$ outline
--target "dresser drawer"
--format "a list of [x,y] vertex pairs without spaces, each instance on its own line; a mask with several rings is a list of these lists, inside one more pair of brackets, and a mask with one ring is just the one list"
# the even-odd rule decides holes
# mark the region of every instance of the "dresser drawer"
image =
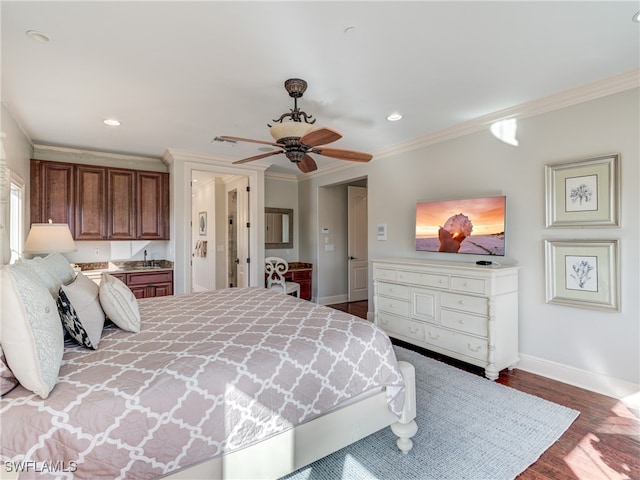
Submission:
[[425,341],[430,344],[459,354],[468,357],[485,362],[488,360],[488,342],[486,340],[428,325],[425,325]]
[[449,288],[449,283],[447,275],[424,273],[409,271],[398,271],[397,276],[397,281],[416,285],[440,288],[444,289]]
[[410,288],[406,286],[391,283],[379,282],[377,285],[377,294],[406,300],[409,300],[410,296]]
[[450,282],[450,286],[451,290],[461,291],[462,292],[484,294],[485,292],[485,279],[478,279],[474,278],[464,277],[451,276]]
[[407,300],[398,299],[381,296],[379,296],[377,306],[378,310],[402,316],[409,317],[410,308],[409,303]]
[[378,267],[374,267],[373,278],[376,279],[393,281],[395,282],[397,277],[396,274],[396,270],[392,269]]
[[414,339],[422,341],[424,340],[425,331],[425,327],[423,324],[403,318],[401,318],[386,314],[382,312],[378,314],[377,320],[377,324],[386,331],[395,333]]
[[441,298],[441,303],[442,307],[455,309],[477,314],[484,315],[488,315],[488,302],[487,298],[462,295],[445,292],[443,292]]
[[485,337],[488,337],[488,322],[486,317],[473,315],[457,311],[443,309],[441,312],[441,324],[442,326],[458,330],[464,332]]

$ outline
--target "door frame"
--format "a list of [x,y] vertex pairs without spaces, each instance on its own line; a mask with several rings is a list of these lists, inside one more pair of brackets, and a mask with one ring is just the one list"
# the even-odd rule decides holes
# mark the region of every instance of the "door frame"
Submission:
[[[260,215],[264,210],[264,170],[268,167],[254,163],[250,165],[232,165],[226,162],[207,156],[192,153],[173,150],[168,150],[163,156],[163,161],[168,164],[171,177],[171,209],[172,215],[170,249],[174,254],[174,294],[188,293],[191,289],[191,274],[189,264],[191,256],[191,191],[189,183],[193,170],[198,170],[232,176],[237,175],[248,177],[251,194],[249,200],[249,221],[251,225],[252,232],[249,244],[249,249],[251,261],[254,265],[261,265],[264,261],[264,215]],[[252,267],[249,277],[249,286],[260,286],[259,269]]]

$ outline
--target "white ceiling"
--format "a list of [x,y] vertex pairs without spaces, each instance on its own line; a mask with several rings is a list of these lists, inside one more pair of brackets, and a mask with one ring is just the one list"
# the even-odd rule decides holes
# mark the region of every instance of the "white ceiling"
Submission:
[[[260,153],[258,144],[224,144],[211,141],[215,136],[230,135],[271,141],[267,125],[294,106],[282,85],[287,78],[300,77],[310,84],[298,106],[318,119],[316,125],[333,127],[344,135],[329,147],[373,153],[470,120],[635,69],[640,66],[640,25],[630,19],[640,8],[639,1],[499,2],[415,2],[307,2],[176,2],[150,1],[124,2],[1,1],[2,100],[34,143],[135,155],[159,157],[169,148],[231,161]],[[265,160],[272,165],[268,171],[299,173],[282,154]],[[50,36],[50,43],[35,42],[25,34],[32,29]],[[341,161],[314,156],[321,170]],[[121,127],[105,127],[104,118],[119,118]],[[403,119],[392,124],[385,119],[392,112],[402,113]]]

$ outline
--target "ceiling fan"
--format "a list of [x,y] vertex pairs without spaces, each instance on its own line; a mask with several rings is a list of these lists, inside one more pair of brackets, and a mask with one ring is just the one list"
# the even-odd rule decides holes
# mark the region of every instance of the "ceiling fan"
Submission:
[[275,142],[258,140],[229,136],[220,136],[215,138],[220,141],[235,141],[249,142],[273,146],[280,149],[232,162],[237,165],[284,153],[289,160],[297,165],[300,171],[307,173],[317,169],[317,164],[309,154],[315,154],[343,160],[359,162],[367,162],[372,159],[372,155],[365,153],[340,149],[326,148],[322,146],[339,140],[343,136],[338,132],[329,128],[322,128],[314,129],[313,124],[317,120],[297,107],[297,99],[302,97],[307,87],[307,82],[301,79],[294,78],[285,81],[284,86],[288,93],[294,100],[294,107],[290,112],[281,115],[273,126],[269,125],[271,134]]

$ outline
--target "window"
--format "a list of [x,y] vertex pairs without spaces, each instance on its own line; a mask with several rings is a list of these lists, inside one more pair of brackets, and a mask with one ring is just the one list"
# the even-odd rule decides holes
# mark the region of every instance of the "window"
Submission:
[[22,256],[22,247],[24,242],[23,237],[24,213],[24,182],[19,177],[12,175],[10,183],[10,222],[9,222],[11,258],[10,263],[17,261]]

